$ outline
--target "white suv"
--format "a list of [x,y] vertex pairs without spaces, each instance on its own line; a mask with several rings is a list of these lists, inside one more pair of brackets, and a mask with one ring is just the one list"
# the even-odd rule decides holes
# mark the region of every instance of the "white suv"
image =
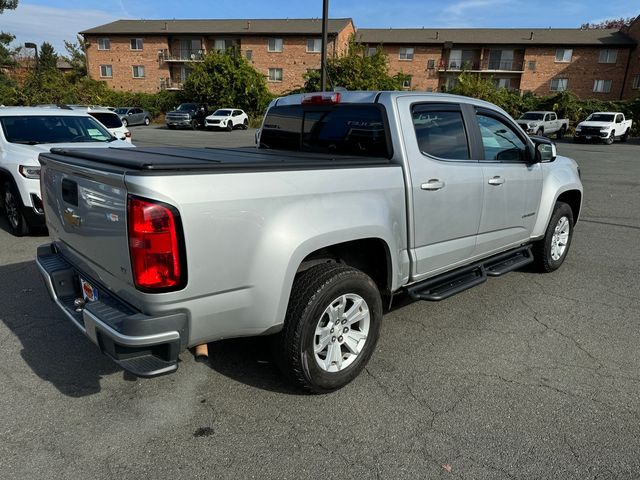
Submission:
[[73,106],[69,108],[86,110],[87,113],[95,118],[107,128],[112,135],[121,140],[131,143],[132,141],[132,135],[130,131],[123,123],[119,115],[115,112],[105,107],[95,107]]
[[62,109],[23,107],[4,107],[0,111],[0,207],[4,208],[12,232],[17,236],[25,235],[33,228],[44,227],[45,223],[39,183],[40,174],[39,153],[48,152],[51,148],[88,148],[131,147],[132,145],[115,137],[100,123],[85,111]]

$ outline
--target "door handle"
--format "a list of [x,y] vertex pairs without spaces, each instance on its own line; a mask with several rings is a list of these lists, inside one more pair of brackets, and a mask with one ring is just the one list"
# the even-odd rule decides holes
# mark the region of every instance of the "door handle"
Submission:
[[441,189],[445,187],[445,182],[441,181],[438,179],[431,179],[427,182],[420,185],[422,190],[435,191]]
[[505,183],[505,179],[499,176],[494,176],[488,180],[488,183],[491,185],[500,185]]

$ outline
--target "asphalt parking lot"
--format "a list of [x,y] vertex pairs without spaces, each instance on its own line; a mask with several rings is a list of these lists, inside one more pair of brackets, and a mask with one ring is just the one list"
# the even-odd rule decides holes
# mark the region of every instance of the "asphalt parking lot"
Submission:
[[[211,344],[209,364],[196,363],[187,351],[176,374],[148,380],[131,378],[100,354],[57,310],[48,297],[33,261],[36,246],[47,241],[46,236],[17,239],[8,234],[5,218],[0,219],[0,427],[0,478],[297,478],[640,479],[640,195],[640,141],[610,146],[559,143],[559,153],[575,158],[581,166],[586,195],[568,259],[560,270],[548,275],[516,271],[439,303],[407,302],[386,314],[378,347],[366,371],[349,386],[329,396],[308,396],[290,388],[276,373],[263,339],[240,339]],[[134,143],[144,146],[180,143],[189,146],[252,146],[254,131],[214,132],[170,131],[160,128],[133,127]]]

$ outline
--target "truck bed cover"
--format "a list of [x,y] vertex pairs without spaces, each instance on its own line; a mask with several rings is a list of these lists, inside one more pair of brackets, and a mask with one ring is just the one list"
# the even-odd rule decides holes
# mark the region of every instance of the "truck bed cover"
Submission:
[[328,154],[319,154],[304,152],[276,150],[259,150],[255,148],[196,148],[152,147],[153,148],[61,149],[52,149],[50,153],[41,153],[40,158],[78,165],[82,165],[95,168],[97,163],[109,170],[118,170],[148,172],[187,171],[204,170],[265,169],[282,168],[287,169],[306,168],[348,167],[390,165],[390,160],[383,158],[348,156],[336,156]]

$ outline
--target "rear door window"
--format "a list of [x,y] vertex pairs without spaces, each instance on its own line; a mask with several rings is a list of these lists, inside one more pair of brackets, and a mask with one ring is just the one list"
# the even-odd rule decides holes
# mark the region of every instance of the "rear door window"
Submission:
[[392,154],[391,144],[386,123],[386,113],[383,106],[378,104],[338,104],[340,105],[314,106],[293,105],[272,107],[268,112],[260,136],[260,148],[280,149],[353,156],[364,156],[390,158]]
[[432,105],[413,105],[412,110],[412,118],[417,140],[421,153],[442,159],[459,160],[466,160],[470,159],[468,141],[461,110],[456,106],[438,106]]

